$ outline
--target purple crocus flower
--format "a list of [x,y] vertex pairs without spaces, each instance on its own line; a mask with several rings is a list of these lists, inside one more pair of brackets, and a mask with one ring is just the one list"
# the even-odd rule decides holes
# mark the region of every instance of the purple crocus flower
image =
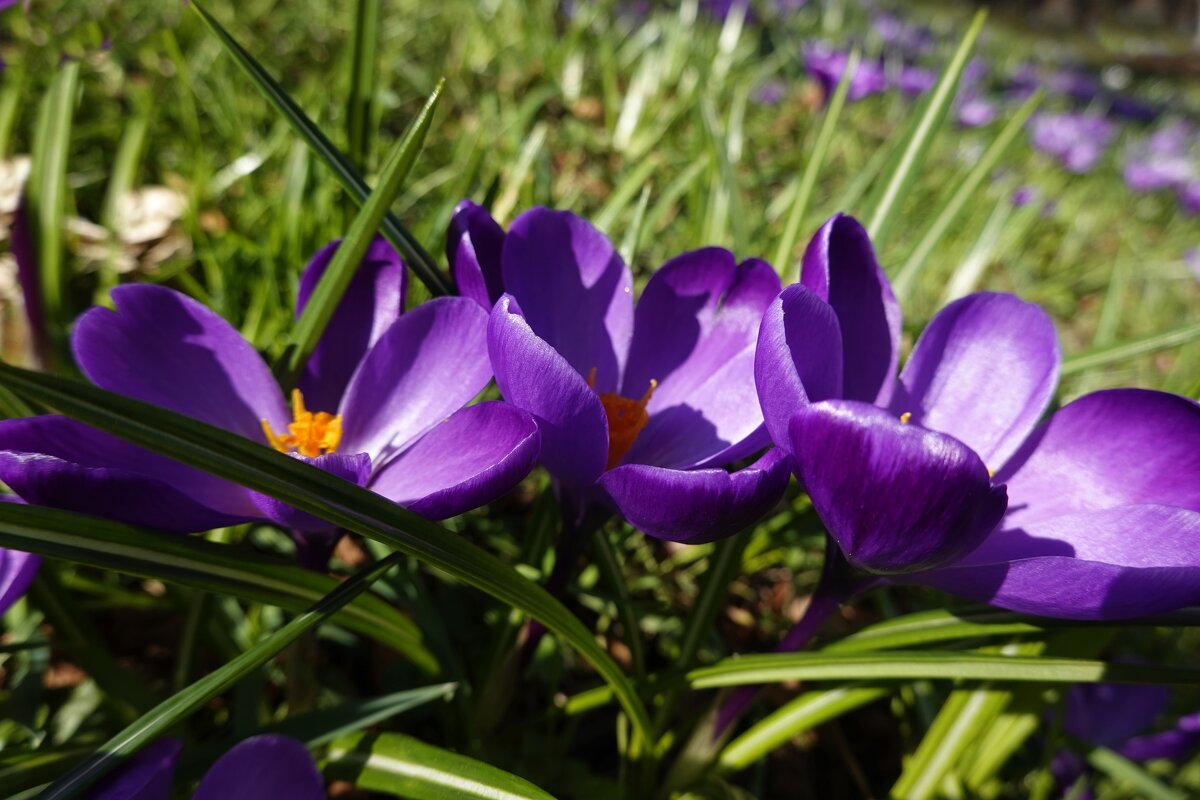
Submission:
[[756,87],[751,95],[751,99],[755,102],[764,105],[778,105],[786,95],[786,86],[781,80],[769,80]]
[[[194,800],[260,800],[264,798],[286,798],[290,800],[325,800],[324,781],[313,758],[302,743],[290,737],[274,734],[264,734],[244,740],[229,750],[214,763],[202,778],[192,796]],[[93,790],[92,800],[169,800],[172,796],[173,778],[182,745],[178,739],[168,738],[153,743],[117,770],[104,778]]]
[[1196,133],[1190,125],[1181,121],[1164,127],[1130,146],[1127,152],[1124,173],[1126,183],[1134,192],[1148,192],[1171,188],[1178,190],[1189,182],[1200,178],[1200,171],[1188,151]]
[[[386,241],[374,241],[312,355],[293,395],[290,409],[263,358],[224,319],[191,298],[160,285],[128,284],[113,289],[114,310],[96,307],[78,319],[71,342],[81,371],[98,386],[185,414],[285,452],[374,491],[428,518],[445,518],[484,504],[513,487],[533,467],[538,451],[537,428],[529,415],[503,402],[485,402],[463,408],[489,383],[486,312],[468,298],[438,298],[401,315],[405,291],[402,261]],[[193,532],[253,520],[269,520],[298,532],[302,558],[312,565],[323,565],[334,539],[331,525],[274,500],[63,417],[43,416],[0,421],[0,478],[26,501],[178,532]],[[301,309],[331,259],[336,244],[319,251],[302,276],[298,298]]]
[[[848,51],[835,48],[830,43],[818,41],[812,43],[805,48],[804,62],[807,72],[819,82],[823,89],[825,98],[829,98],[837,87],[848,65],[850,55]],[[862,99],[869,95],[886,91],[888,84],[887,76],[881,63],[875,60],[865,58],[860,60],[857,68],[850,80],[847,101],[852,102]]]
[[918,65],[904,65],[896,74],[894,84],[903,94],[911,96],[921,95],[930,90],[936,84],[938,76],[934,70]]
[[1196,215],[1200,214],[1200,180],[1192,180],[1181,186],[1177,189],[1177,193],[1180,209],[1189,215]]
[[1100,115],[1085,113],[1036,114],[1029,122],[1031,141],[1035,148],[1052,156],[1068,171],[1079,174],[1085,173],[1093,169],[1108,147],[1117,132],[1113,123]]
[[1200,403],[1167,393],[1133,389],[1100,391],[1072,402],[1038,425],[1054,394],[1061,359],[1053,325],[1042,309],[1006,294],[975,294],[950,304],[930,322],[896,381],[894,377],[900,314],[863,228],[843,215],[822,226],[805,255],[801,283],[785,289],[764,316],[757,354],[756,375],[767,428],[773,440],[793,457],[793,466],[830,534],[851,566],[894,582],[921,583],[1016,611],[1073,619],[1118,619],[1165,612],[1200,600]]
[[570,213],[534,208],[515,219],[500,248],[482,247],[481,231],[495,231],[465,206],[466,221],[455,229],[477,231],[466,236],[475,246],[456,244],[455,275],[498,275],[504,292],[492,308],[487,344],[500,390],[508,401],[534,415],[541,433],[541,461],[558,481],[567,514],[581,519],[588,509],[612,505],[634,526],[656,537],[695,544],[734,534],[771,508],[785,489],[788,477],[785,457],[773,448],[750,466],[730,474],[722,467],[751,456],[769,446],[755,392],[752,366],[760,315],[780,289],[778,277],[767,262],[750,258],[739,265],[730,251],[709,247],[678,256],[653,273],[634,312],[632,274],[607,238],[586,221]]

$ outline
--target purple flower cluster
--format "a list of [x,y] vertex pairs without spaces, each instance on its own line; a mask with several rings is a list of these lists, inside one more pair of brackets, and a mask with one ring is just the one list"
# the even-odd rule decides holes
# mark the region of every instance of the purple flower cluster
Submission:
[[1200,139],[1196,126],[1180,119],[1131,144],[1126,154],[1123,178],[1130,189],[1136,192],[1151,192],[1170,189],[1176,193],[1180,208],[1190,214],[1200,214],[1200,159],[1195,151],[1195,145]]
[[1097,165],[1116,135],[1116,126],[1107,118],[1099,114],[1087,112],[1039,113],[1030,120],[1029,126],[1031,142],[1034,148],[1055,158],[1064,169],[1077,174],[1089,172]]

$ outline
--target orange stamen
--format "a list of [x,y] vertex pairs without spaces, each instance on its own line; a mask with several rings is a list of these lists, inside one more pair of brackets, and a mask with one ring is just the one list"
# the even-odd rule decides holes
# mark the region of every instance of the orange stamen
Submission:
[[[646,408],[657,386],[657,380],[651,379],[647,390],[639,400],[630,399],[613,392],[602,393],[598,394],[608,421],[609,437],[609,445],[606,469],[611,469],[620,463],[648,422]],[[587,378],[588,386],[595,389],[596,368],[592,367]]]
[[275,434],[266,418],[261,421],[263,430],[269,442],[274,449],[284,453],[297,452],[304,456],[314,458],[320,455],[336,452],[342,435],[342,416],[323,412],[314,413],[306,409],[302,393],[299,389],[294,389],[292,393],[293,422],[288,425],[288,434]]

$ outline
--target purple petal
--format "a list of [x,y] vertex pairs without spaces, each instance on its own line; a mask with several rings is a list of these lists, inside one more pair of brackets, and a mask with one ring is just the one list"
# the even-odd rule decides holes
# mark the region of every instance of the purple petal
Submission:
[[541,440],[541,462],[553,475],[573,489],[579,490],[589,488],[605,469],[608,455],[608,425],[603,407],[598,397],[581,376],[555,349],[537,335],[517,311],[512,296],[503,295],[493,310],[488,329],[488,350],[500,390],[506,400],[533,415],[537,422]]
[[882,573],[913,572],[950,562],[974,548],[999,520],[1005,508],[1004,487],[991,487],[987,469],[975,453],[954,438],[902,422],[881,409],[855,401],[828,401],[802,407],[793,418],[790,431],[800,477],[828,530],[850,562],[868,571]]
[[774,507],[785,491],[789,479],[787,455],[778,448],[773,448],[750,467],[731,473],[718,469],[678,470],[640,464],[630,464],[619,466],[605,473],[599,481],[627,521],[645,533],[658,538],[690,544],[704,543],[731,536],[753,524]]
[[1172,729],[1131,739],[1116,749],[1120,754],[1129,759],[1138,762],[1161,759],[1182,763],[1192,756],[1200,747],[1200,711],[1180,718]]
[[92,514],[129,523],[182,532],[195,532],[239,523],[260,516],[246,489],[151,452],[67,418],[55,415],[0,421],[0,479],[28,503]]
[[702,464],[718,466],[762,449],[766,443],[762,436],[747,450],[734,450],[763,426],[754,383],[754,353],[762,314],[780,290],[779,278],[768,263],[753,258],[737,266],[732,252],[719,248],[705,248],[678,256],[653,273],[636,308],[634,333],[621,394],[634,399],[643,395],[653,379],[659,383],[647,407],[650,420],[627,455],[626,462],[681,468]]
[[776,445],[786,450],[791,451],[789,428],[791,419],[797,410],[808,403],[841,397],[843,361],[841,332],[833,309],[813,292],[798,284],[786,287],[763,315],[755,356],[755,378],[758,399],[763,412],[767,431]]
[[116,311],[97,306],[80,316],[72,337],[75,358],[84,374],[98,386],[185,414],[257,441],[263,441],[261,422],[264,418],[278,431],[291,420],[278,385],[258,353],[220,316],[193,299],[165,287],[146,284],[127,284],[111,290]]
[[[336,530],[336,525],[298,509],[271,496],[251,491],[252,499],[265,517],[283,527],[307,534],[328,533]],[[361,487],[366,485],[371,472],[371,458],[365,453],[346,455],[338,453],[329,453],[313,458],[291,453],[294,458],[310,464],[335,476],[351,482]]]
[[182,742],[175,738],[164,738],[151,744],[113,772],[103,778],[93,787],[89,796],[90,800],[169,800],[175,771]]
[[427,518],[441,519],[457,515],[491,502],[515,487],[532,469],[538,458],[540,441],[537,426],[530,415],[507,403],[485,402],[459,411],[433,428],[411,447],[380,469],[371,481],[372,490]]
[[1200,512],[1159,505],[1133,505],[1040,519],[1018,527],[1005,526],[988,537],[979,548],[947,568],[920,576],[920,581],[980,601],[1023,612],[1072,619],[1117,619],[1161,613],[1200,602]]
[[461,295],[475,300],[487,309],[491,309],[504,290],[501,269],[501,255],[505,238],[504,232],[484,207],[464,199],[457,206],[451,219],[446,244],[447,259],[456,285]]
[[1064,698],[1064,730],[1075,738],[1103,747],[1112,748],[1151,727],[1156,719],[1165,711],[1170,698],[1170,690],[1167,686],[1112,684],[1097,683],[1073,685]]
[[[406,293],[406,272],[400,256],[386,239],[376,235],[369,246],[329,323],[310,356],[298,384],[309,408],[319,411],[332,411],[338,408],[343,394],[354,371],[365,355],[403,311]],[[327,245],[315,254],[300,278],[297,300],[297,318],[303,310],[340,244],[340,240]]]
[[351,380],[340,409],[343,420],[342,452],[366,452],[377,464],[472,400],[486,386],[492,375],[487,353],[487,312],[468,298],[448,297],[432,299],[400,317],[370,351]]
[[1060,354],[1052,321],[1041,308],[1008,294],[980,293],[957,300],[936,315],[920,337],[900,376],[900,387],[890,403],[895,414],[910,413],[912,422],[953,436],[971,447],[992,468],[1001,467],[1032,431],[1053,397],[1057,383]]
[[290,800],[325,800],[324,780],[306,747],[299,741],[283,735],[266,734],[249,738],[232,748],[213,764],[197,786],[193,800],[263,800],[267,798],[286,798]]
[[22,191],[11,225],[11,249],[17,265],[17,275],[23,298],[23,304],[30,331],[35,359],[44,364],[48,355],[39,263],[35,238],[28,212],[26,195]]
[[803,257],[801,283],[833,307],[840,325],[844,357],[843,398],[886,404],[892,393],[898,360],[901,314],[889,283],[877,261],[867,231],[852,217],[840,213],[827,221],[815,234]]
[[1200,405],[1188,399],[1167,393],[1137,389],[1115,389],[1088,394],[1057,411],[1021,448],[997,476],[997,482],[1007,482],[1011,503],[1004,527],[1019,527],[1046,517],[1134,504],[1156,504],[1200,511]]
[[39,556],[16,550],[0,548],[0,615],[6,612],[18,599],[24,595],[36,574],[42,559]]
[[595,388],[600,392],[616,392],[633,331],[633,287],[631,273],[607,238],[585,220],[568,212],[535,207],[515,219],[505,239],[502,257],[503,286],[515,298],[531,330],[560,353],[576,371],[585,376],[596,369]]

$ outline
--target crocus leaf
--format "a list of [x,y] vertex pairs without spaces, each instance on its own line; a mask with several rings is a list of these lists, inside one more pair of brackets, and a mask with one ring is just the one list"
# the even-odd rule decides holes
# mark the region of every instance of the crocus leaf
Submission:
[[[204,590],[299,611],[329,592],[338,584],[336,580],[281,560],[190,537],[149,530],[73,512],[14,503],[0,503],[0,546],[140,576],[174,582]],[[429,675],[438,672],[438,662],[422,643],[420,631],[394,607],[373,594],[359,596],[334,618],[338,623],[387,645]]]
[[307,301],[285,347],[285,383],[291,383],[299,375],[338,306],[396,194],[409,174],[421,149],[444,85],[442,80],[427,100],[424,106],[393,150],[383,170],[378,184],[361,208]]
[[331,743],[323,769],[331,777],[352,781],[357,787],[417,800],[459,800],[463,798],[478,798],[482,800],[553,800],[551,795],[524,779],[477,760],[426,744],[411,737],[390,733],[349,736]]
[[356,573],[307,610],[270,635],[218,669],[210,673],[160,704],[106,742],[94,753],[58,779],[40,796],[43,800],[62,800],[78,796],[93,783],[120,763],[250,673],[263,665],[306,632],[330,617],[403,559],[402,554],[397,553]]
[[1098,747],[1090,752],[1087,759],[1091,766],[1106,774],[1115,781],[1134,789],[1137,796],[1146,800],[1185,800],[1185,795],[1163,783],[1139,765],[1106,748]]
[[380,0],[356,0],[353,33],[353,47],[350,68],[351,83],[346,112],[347,122],[347,137],[350,161],[360,169],[365,169],[371,150],[372,99],[374,95],[377,49],[379,37]]
[[[347,157],[335,147],[319,128],[249,52],[244,49],[199,2],[188,2],[189,6],[196,12],[263,95],[310,147],[328,166],[348,193],[359,203],[365,202],[370,192],[368,185]],[[433,258],[395,216],[389,213],[384,216],[381,228],[384,235],[404,257],[409,267],[433,295],[450,294],[451,289],[446,277],[440,272]]]
[[1095,369],[1194,341],[1200,339],[1200,324],[1190,324],[1159,333],[1065,357],[1060,372],[1063,377]]
[[536,619],[578,651],[611,686],[645,742],[651,741],[649,716],[632,683],[578,619],[556,599],[508,565],[441,526],[431,522],[374,493],[272,449],[191,418],[79,382],[0,364],[0,379],[15,392],[107,432],[288,503],[294,507],[410,555],[481,590]]

